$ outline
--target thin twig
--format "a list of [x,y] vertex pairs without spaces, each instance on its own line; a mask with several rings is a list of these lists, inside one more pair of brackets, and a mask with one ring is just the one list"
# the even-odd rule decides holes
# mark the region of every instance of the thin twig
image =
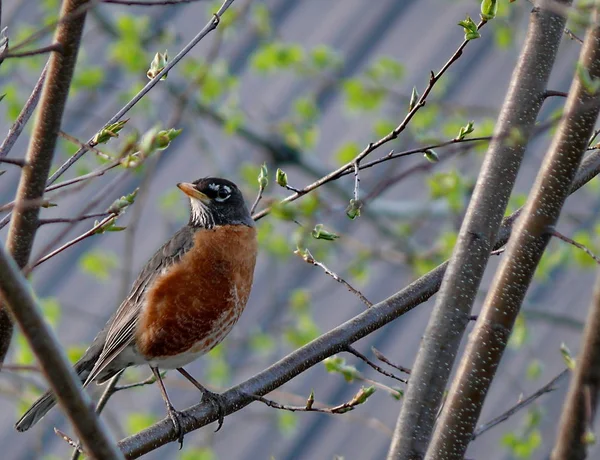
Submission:
[[567,92],[552,90],[546,90],[544,93],[543,97],[545,98],[554,97],[560,97],[565,98],[569,95],[568,94]]
[[108,171],[120,165],[120,161],[118,160],[116,161],[84,175],[73,178],[50,186],[46,188],[46,192],[52,191],[68,186],[84,181],[88,180],[92,178],[101,176]]
[[27,165],[26,161],[21,159],[9,158],[4,158],[0,157],[0,163],[3,163],[15,165],[21,167],[21,168]]
[[600,258],[594,254],[591,250],[582,244],[577,242],[554,229],[550,231],[551,235],[582,250],[587,254],[598,264],[600,264]]
[[251,208],[250,213],[251,214],[253,214],[257,206],[261,200],[263,195],[264,190],[265,188],[263,184],[260,184],[259,186],[259,190],[256,198]]
[[312,405],[315,402],[312,393],[305,406],[290,406],[278,403],[258,395],[248,395],[253,399],[261,402],[272,408],[294,412],[314,412],[338,415],[343,414],[352,410],[357,406],[363,403],[359,396],[361,389],[353,399],[345,403],[332,407],[319,408]]
[[76,145],[80,148],[84,148],[94,152],[100,157],[107,160],[112,160],[113,158],[109,155],[96,148],[91,146],[84,143],[78,139],[68,134],[61,130],[59,131],[59,135],[68,141]]
[[[154,384],[156,381],[156,379],[154,375],[152,375],[146,379],[142,381],[130,384],[121,385],[114,388],[114,393],[125,390],[141,387]],[[164,377],[165,372],[164,374],[163,372],[160,377]]]
[[8,364],[1,364],[0,366],[0,370],[4,371],[4,370],[8,371],[17,372],[23,371],[32,372],[41,372],[40,368],[36,366],[30,365]]
[[81,445],[72,438],[62,431],[55,427],[54,426],[54,431],[57,436],[58,436],[70,446],[77,450],[78,452],[85,453],[82,448]]
[[517,412],[530,404],[543,395],[547,393],[555,390],[554,385],[561,379],[569,373],[569,369],[565,369],[545,385],[528,397],[522,400],[499,416],[479,426],[473,433],[472,440],[474,440],[481,435],[509,418]]
[[93,218],[99,218],[107,216],[112,213],[104,212],[99,213],[85,214],[77,217],[71,218],[57,218],[43,219],[39,219],[39,226],[43,225],[59,223],[74,223]]
[[46,64],[39,77],[33,89],[31,94],[22,109],[17,118],[11,127],[6,137],[0,146],[0,158],[6,157],[15,143],[38,103],[42,88],[46,75],[48,64]]
[[308,263],[317,266],[321,268],[330,276],[336,281],[344,285],[364,303],[367,307],[371,307],[373,305],[360,291],[356,289],[346,281],[334,272],[327,268],[323,263],[316,260],[312,255],[308,249],[302,250],[297,250],[293,252],[299,256]]
[[376,357],[381,361],[400,371],[405,373],[409,375],[411,374],[411,370],[410,369],[394,363],[389,360],[386,356],[377,349],[375,347],[371,347],[372,350]]
[[9,52],[2,56],[0,56],[0,59],[20,58],[33,56],[42,54],[46,54],[52,52],[57,52],[61,54],[63,53],[63,46],[59,43],[55,43],[50,45],[36,49],[28,51],[19,52],[13,53]]
[[366,363],[372,368],[381,374],[399,381],[403,383],[408,383],[408,381],[397,376],[385,370],[371,361],[364,355],[349,344],[346,348],[347,351],[360,359]]
[[354,164],[354,186],[353,195],[355,202],[359,202],[359,191],[360,179],[359,174],[360,164],[357,160]]
[[31,264],[30,270],[38,266],[44,262],[62,252],[77,243],[95,234],[98,230],[107,225],[113,222],[117,217],[117,215],[111,213],[110,215],[99,222],[90,229],[77,237],[66,243],[60,247],[46,255],[41,258],[32,265]]
[[566,28],[564,30],[564,34],[568,36],[571,39],[576,41],[581,44],[583,44],[583,40],[574,34],[570,29]]

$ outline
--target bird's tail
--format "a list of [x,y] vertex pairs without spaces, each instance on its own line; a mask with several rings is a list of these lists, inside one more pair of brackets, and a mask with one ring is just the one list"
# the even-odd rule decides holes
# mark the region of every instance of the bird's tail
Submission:
[[[50,409],[56,404],[56,400],[52,392],[49,390],[37,400],[17,422],[15,426],[18,432],[23,432],[29,429],[45,416]],[[98,357],[99,353],[95,353],[95,347],[90,347],[83,356],[74,366],[75,370],[82,382],[85,382]]]

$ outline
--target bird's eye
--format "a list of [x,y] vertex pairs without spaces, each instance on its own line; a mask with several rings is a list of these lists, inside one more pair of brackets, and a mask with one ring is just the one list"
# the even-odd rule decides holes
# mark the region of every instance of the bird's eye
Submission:
[[223,185],[223,186],[218,187],[217,192],[216,201],[221,202],[222,202],[228,199],[231,195],[231,189],[227,186]]

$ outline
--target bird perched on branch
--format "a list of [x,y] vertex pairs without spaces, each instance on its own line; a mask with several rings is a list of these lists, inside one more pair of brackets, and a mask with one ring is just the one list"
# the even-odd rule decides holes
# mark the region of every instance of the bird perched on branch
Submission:
[[[224,409],[219,394],[211,393],[182,368],[209,351],[223,340],[242,314],[250,294],[257,252],[257,243],[255,226],[239,188],[230,181],[219,178],[204,178],[191,183],[180,183],[176,185],[189,197],[191,206],[189,223],[181,229],[155,253],[145,266],[135,281],[129,294],[74,367],[85,386],[91,382],[103,383],[130,366],[148,364],[157,381],[181,446],[183,439],[183,428],[180,413],[174,409],[169,399],[158,369],[176,369],[199,389],[204,397],[215,405],[219,414],[218,430],[223,423]],[[23,416],[16,424],[17,431],[25,431],[39,421],[56,403],[53,394],[47,391]]]

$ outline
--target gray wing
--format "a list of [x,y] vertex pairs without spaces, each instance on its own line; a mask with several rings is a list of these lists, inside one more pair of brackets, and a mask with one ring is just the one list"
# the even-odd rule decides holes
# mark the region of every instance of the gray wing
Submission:
[[153,281],[167,269],[179,261],[192,247],[194,243],[194,230],[187,225],[180,230],[163,246],[153,256],[144,267],[133,285],[129,295],[123,302],[109,323],[103,348],[93,368],[85,381],[85,385],[97,378],[102,371],[133,341],[138,321],[148,287],[152,285]]

